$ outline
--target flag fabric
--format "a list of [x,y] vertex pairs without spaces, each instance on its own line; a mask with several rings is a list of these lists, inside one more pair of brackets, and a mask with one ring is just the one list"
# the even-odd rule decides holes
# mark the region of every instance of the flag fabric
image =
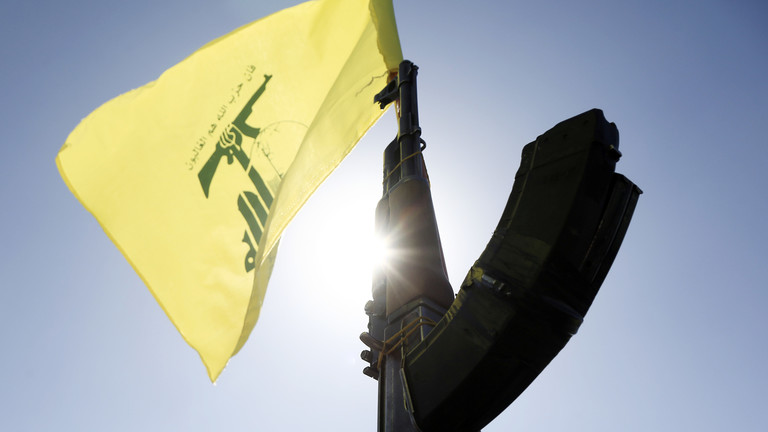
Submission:
[[282,231],[312,193],[349,152],[382,112],[372,100],[402,59],[391,0],[321,0],[298,5],[252,23],[211,42],[162,74],[157,80],[107,102],[81,121],[65,142],[56,159],[61,176],[77,199],[88,209],[137,272],[186,341],[198,352],[213,382],[245,342],[257,320]]

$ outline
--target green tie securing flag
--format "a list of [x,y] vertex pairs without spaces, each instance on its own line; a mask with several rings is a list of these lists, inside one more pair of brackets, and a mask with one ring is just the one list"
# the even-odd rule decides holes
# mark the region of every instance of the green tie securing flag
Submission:
[[244,344],[257,320],[282,231],[309,197],[383,113],[372,101],[402,59],[391,0],[323,0],[301,4],[250,24],[209,43],[151,83],[109,101],[85,118],[69,136],[56,158],[59,171],[74,195],[93,215],[135,269],[186,341],[200,354],[212,382]]

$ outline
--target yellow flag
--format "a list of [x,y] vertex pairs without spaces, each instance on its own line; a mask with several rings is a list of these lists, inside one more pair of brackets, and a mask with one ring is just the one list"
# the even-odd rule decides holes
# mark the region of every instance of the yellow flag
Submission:
[[151,83],[109,101],[85,118],[69,136],[56,158],[59,171],[72,192],[94,216],[141,277],[184,338],[200,355],[213,382],[246,340],[256,322],[274,261],[280,234],[310,195],[340,162],[382,113],[372,100],[402,59],[391,0],[323,0],[301,4],[250,24],[209,43]]

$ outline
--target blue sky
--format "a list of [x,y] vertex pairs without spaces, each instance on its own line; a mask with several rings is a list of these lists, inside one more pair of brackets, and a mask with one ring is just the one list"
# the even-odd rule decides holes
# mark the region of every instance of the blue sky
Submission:
[[[561,120],[598,106],[620,129],[623,158],[616,168],[645,190],[622,249],[580,331],[530,388],[484,431],[680,431],[766,431],[768,292],[768,239],[765,164],[768,159],[768,6],[759,1],[596,1],[574,2],[394,1],[404,55],[419,65],[420,114],[435,205],[450,276],[455,288],[487,242],[509,194],[522,147]],[[0,271],[4,276],[0,298],[0,367],[7,373],[0,394],[0,425],[8,431],[161,431],[374,430],[376,411],[376,383],[362,374],[357,335],[366,328],[363,305],[370,295],[370,275],[354,263],[361,240],[372,228],[373,210],[380,195],[381,151],[395,133],[395,118],[388,112],[312,198],[285,233],[261,317],[246,347],[232,360],[215,386],[210,384],[197,354],[187,346],[132,269],[62,182],[53,161],[60,146],[79,120],[108,99],[152,80],[211,39],[299,1],[4,1],[0,5],[0,124],[5,136],[0,171]]]

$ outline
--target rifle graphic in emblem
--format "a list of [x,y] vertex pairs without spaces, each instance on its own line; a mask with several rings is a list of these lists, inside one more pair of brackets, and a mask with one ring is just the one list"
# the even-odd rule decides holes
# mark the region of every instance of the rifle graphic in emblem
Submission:
[[256,128],[247,124],[246,120],[253,111],[253,106],[266,89],[267,82],[271,79],[272,75],[264,75],[264,81],[257,91],[253,94],[242,110],[237,116],[233,122],[229,124],[219,138],[214,151],[198,173],[198,177],[205,196],[209,196],[210,185],[222,158],[227,157],[227,164],[232,164],[235,158],[246,172],[269,208],[273,198],[262,178],[250,164],[250,159],[242,148],[243,135],[256,139],[260,132],[260,128]]
[[198,176],[205,198],[209,197],[211,183],[222,159],[226,157],[227,164],[231,165],[236,160],[249,177],[257,192],[243,191],[238,195],[237,206],[247,225],[242,241],[249,247],[244,260],[245,271],[249,272],[255,269],[256,253],[273,199],[272,193],[259,173],[252,164],[250,159],[243,149],[243,136],[255,139],[259,136],[261,129],[248,125],[246,121],[253,111],[253,106],[264,92],[271,75],[264,74],[264,81],[251,97],[237,116],[225,129],[218,139],[214,151],[199,171]]

